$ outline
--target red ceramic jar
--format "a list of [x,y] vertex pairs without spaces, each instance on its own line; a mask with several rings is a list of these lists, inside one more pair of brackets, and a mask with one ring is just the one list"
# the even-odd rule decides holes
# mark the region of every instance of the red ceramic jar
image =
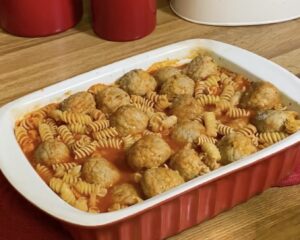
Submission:
[[74,26],[80,21],[82,14],[82,0],[0,0],[0,26],[6,31],[12,34],[25,37],[37,37],[50,35],[64,31]]
[[102,38],[107,40],[116,41],[128,41],[138,39],[143,37],[149,34],[154,30],[156,23],[156,0],[91,0],[91,4],[93,19],[93,28],[96,34]]

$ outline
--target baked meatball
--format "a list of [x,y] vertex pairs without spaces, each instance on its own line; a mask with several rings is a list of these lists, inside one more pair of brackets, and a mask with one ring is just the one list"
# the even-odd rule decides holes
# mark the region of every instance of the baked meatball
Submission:
[[145,171],[141,180],[141,186],[145,196],[149,198],[164,192],[181,184],[184,183],[184,179],[182,178],[178,172],[171,169],[159,167],[160,168],[155,168],[149,169]]
[[116,127],[120,135],[125,136],[129,135],[130,134],[132,135],[143,132],[147,127],[149,119],[146,113],[135,107],[130,105],[126,105],[119,108],[110,118],[110,122],[112,127]]
[[249,108],[256,110],[268,110],[280,105],[281,103],[281,98],[280,93],[276,87],[270,83],[266,82],[254,82],[256,83],[252,83],[248,91],[244,92],[243,97],[242,95],[241,103],[242,107]]
[[218,67],[216,63],[214,61],[212,57],[205,55],[199,55],[199,56],[195,58],[189,63],[187,67],[186,72],[188,76],[195,80],[199,80],[204,79],[211,75],[215,75],[218,74]]
[[203,125],[196,121],[182,121],[178,123],[177,124],[174,128],[171,134],[171,137],[175,140],[179,142],[187,143],[188,142],[192,142],[196,140],[200,135],[205,133],[205,128]]
[[147,168],[153,168],[157,167],[161,165],[168,160],[171,155],[171,149],[165,140],[158,136],[154,135],[149,135],[143,137],[132,146],[127,153],[127,161],[131,168],[135,170],[139,170]]
[[259,132],[275,132],[284,131],[285,129],[285,125],[286,121],[294,120],[297,116],[297,113],[292,111],[272,110],[267,110],[265,111],[261,111],[257,112],[255,116],[251,121],[257,128]]
[[256,147],[253,144],[250,138],[247,137],[240,133],[235,132],[227,135],[222,138],[218,144],[221,156],[221,162],[224,164],[230,163],[245,157],[257,151]]
[[70,159],[70,152],[67,146],[62,142],[55,140],[51,141],[46,141],[40,144],[35,151],[34,155],[36,163],[40,163],[49,166],[53,165],[52,164],[68,162]]
[[206,173],[210,171],[208,167],[201,161],[201,159],[195,150],[189,147],[185,147],[172,156],[170,162],[170,167],[173,169],[178,171],[183,178],[187,181],[194,178],[198,176]]
[[159,86],[160,86],[167,80],[172,77],[176,75],[180,75],[181,73],[181,72],[178,68],[170,66],[168,66],[160,69],[155,72],[154,76]]
[[112,163],[108,161],[104,158],[100,157],[96,156],[98,157],[92,157],[87,160],[86,161],[83,165],[82,172],[82,176],[87,182],[92,183],[99,184],[103,187],[106,188],[110,187],[118,181],[120,177],[120,175],[117,169]]
[[70,96],[61,103],[61,110],[64,111],[69,111],[79,113],[87,113],[96,108],[96,103],[94,98],[92,94],[87,92],[79,92]]
[[149,73],[145,71],[140,69],[136,69],[131,71],[127,73],[117,81],[117,84],[128,93],[130,94],[143,96],[144,95],[148,92],[150,91],[154,91],[156,89],[157,83],[155,79]]
[[187,76],[186,75],[178,74],[178,75],[171,76],[173,77],[167,79],[162,85],[160,90],[160,94],[164,94],[167,95],[168,99],[171,100],[180,95],[184,95],[193,96],[194,92],[195,82]]
[[133,205],[142,201],[142,200],[134,186],[130,184],[126,183],[123,184],[115,186],[112,190],[112,201],[113,203],[109,209],[109,211],[113,211],[128,207],[129,206]]
[[201,115],[203,111],[203,107],[199,104],[197,100],[191,96],[186,95],[183,95],[176,97],[174,100],[171,108],[170,111],[173,115],[177,116],[179,120],[193,120]]
[[117,87],[113,86],[109,87],[108,87],[101,91],[97,93],[96,98],[97,107],[103,111],[105,113],[106,113],[110,114],[114,112],[120,107],[125,105],[130,104],[130,98],[128,94],[123,90]]

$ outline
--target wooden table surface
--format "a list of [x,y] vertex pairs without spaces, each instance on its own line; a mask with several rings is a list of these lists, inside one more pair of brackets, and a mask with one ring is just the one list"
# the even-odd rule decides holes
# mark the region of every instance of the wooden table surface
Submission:
[[[0,31],[0,105],[4,104],[12,100],[31,92],[66,79],[76,75],[136,54],[182,40],[194,38],[208,38],[218,40],[239,46],[261,55],[285,67],[295,74],[300,74],[300,19],[284,23],[263,26],[241,27],[215,27],[198,25],[181,20],[172,13],[168,7],[167,2],[158,0],[158,24],[155,31],[149,36],[143,39],[131,42],[123,43],[108,42],[98,38],[94,35],[90,25],[90,16],[86,13],[78,26],[64,33],[44,38],[31,39],[15,37]],[[232,239],[236,240],[269,239],[275,240],[280,239],[295,240],[300,239],[300,185],[283,188],[273,188],[245,203],[208,221],[171,238],[172,240],[185,239]]]

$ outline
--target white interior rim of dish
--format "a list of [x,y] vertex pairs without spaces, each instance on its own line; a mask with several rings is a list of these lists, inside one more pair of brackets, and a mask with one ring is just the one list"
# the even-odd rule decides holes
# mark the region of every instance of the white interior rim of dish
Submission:
[[182,58],[195,49],[202,48],[212,52],[224,60],[221,60],[242,68],[246,72],[260,79],[271,82],[285,94],[297,102],[300,102],[300,96],[298,92],[300,88],[300,82],[298,78],[286,70],[276,64],[250,52],[231,45],[212,40],[202,39],[193,39],[176,43],[135,56],[97,69],[43,89],[16,100],[6,105],[0,109],[0,124],[1,128],[0,149],[0,166],[3,173],[16,190],[32,203],[44,211],[57,218],[63,221],[82,226],[93,227],[100,226],[112,223],[138,213],[184,192],[229,173],[249,165],[259,160],[299,142],[300,140],[300,132],[294,134],[282,141],[241,160],[220,168],[202,176],[196,178],[166,192],[140,203],[118,211],[98,214],[87,213],[73,208],[61,199],[44,183],[31,166],[18,145],[14,136],[13,130],[16,118],[20,116],[20,111],[26,112],[30,111],[35,106],[61,100],[65,97],[64,93],[70,91],[74,92],[86,89],[90,86],[98,82],[100,78],[111,79],[121,75],[130,70],[136,68],[146,68],[153,63],[169,59]]

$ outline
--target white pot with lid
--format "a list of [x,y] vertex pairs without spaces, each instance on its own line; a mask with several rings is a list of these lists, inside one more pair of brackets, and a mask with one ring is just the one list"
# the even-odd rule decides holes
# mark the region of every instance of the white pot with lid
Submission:
[[250,25],[267,24],[291,20],[300,17],[300,0],[171,0],[170,5],[173,11],[179,16],[187,20],[192,22],[211,25],[230,26]]

